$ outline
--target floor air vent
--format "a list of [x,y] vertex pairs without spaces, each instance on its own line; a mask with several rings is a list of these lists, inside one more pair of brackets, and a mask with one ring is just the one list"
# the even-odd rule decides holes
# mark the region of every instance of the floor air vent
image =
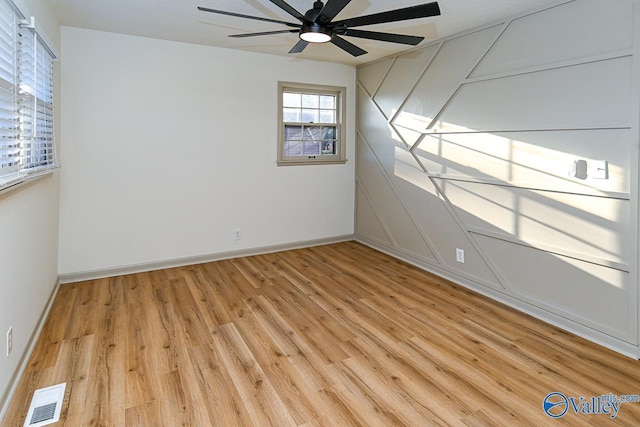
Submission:
[[30,405],[28,413],[25,420],[24,427],[40,427],[55,423],[59,420],[66,387],[66,383],[62,383],[54,386],[36,390]]

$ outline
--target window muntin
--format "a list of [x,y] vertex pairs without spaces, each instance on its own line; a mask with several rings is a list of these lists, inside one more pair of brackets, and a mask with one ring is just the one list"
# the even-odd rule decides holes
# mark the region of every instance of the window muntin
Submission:
[[280,121],[278,164],[344,163],[344,133],[343,129],[344,117],[344,88],[321,86],[279,83],[279,111]]

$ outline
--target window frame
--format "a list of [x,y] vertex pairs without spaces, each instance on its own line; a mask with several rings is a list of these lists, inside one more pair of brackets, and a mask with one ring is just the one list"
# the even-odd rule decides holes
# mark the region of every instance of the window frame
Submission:
[[[0,128],[2,132],[0,136],[4,140],[5,162],[10,165],[0,171],[0,193],[18,188],[25,183],[50,174],[59,167],[55,137],[54,110],[54,66],[57,56],[35,28],[35,17],[28,19],[11,0],[0,0],[3,9],[11,11],[11,20],[4,19],[5,28],[10,32],[3,32],[5,44],[4,57],[5,65],[4,69],[5,75],[4,81],[13,85],[13,99],[9,102],[5,101],[4,108],[6,112],[12,112],[13,118],[9,120],[6,113]],[[12,138],[16,140],[18,151],[15,164],[6,162],[7,146]],[[11,56],[15,64],[6,61]],[[12,81],[5,80],[9,73]],[[6,95],[11,90],[5,88]],[[16,122],[13,128],[10,123]],[[9,64],[13,69],[6,68]]]
[[[278,82],[278,127],[277,162],[278,166],[292,166],[320,164],[343,164],[347,162],[346,155],[346,87],[300,83],[286,82]],[[285,156],[285,126],[297,125],[303,126],[311,124],[306,122],[284,122],[284,102],[283,100],[285,92],[303,93],[336,96],[336,141],[335,154],[331,155],[326,155],[310,156],[306,155],[298,156]],[[312,123],[313,127],[327,126],[327,123]]]

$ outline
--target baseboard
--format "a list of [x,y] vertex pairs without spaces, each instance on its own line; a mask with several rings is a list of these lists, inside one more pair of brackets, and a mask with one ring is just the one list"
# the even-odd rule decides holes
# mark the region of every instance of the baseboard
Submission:
[[8,410],[15,392],[22,376],[27,367],[28,363],[48,316],[60,286],[60,281],[57,281],[52,292],[34,330],[31,335],[18,365],[18,369],[14,373],[10,381],[7,389],[2,396],[0,400],[0,425]]
[[388,255],[436,275],[484,296],[552,325],[621,354],[637,360],[640,360],[640,349],[636,346],[630,344],[551,312],[511,296],[475,283],[464,277],[460,276],[416,258],[410,257],[403,253],[370,240],[361,236],[355,236],[356,241]]
[[199,264],[223,260],[264,254],[324,245],[344,242],[354,240],[354,235],[350,234],[325,238],[259,247],[233,251],[229,251],[211,254],[146,263],[110,268],[63,274],[59,274],[59,282],[63,284],[123,275]]

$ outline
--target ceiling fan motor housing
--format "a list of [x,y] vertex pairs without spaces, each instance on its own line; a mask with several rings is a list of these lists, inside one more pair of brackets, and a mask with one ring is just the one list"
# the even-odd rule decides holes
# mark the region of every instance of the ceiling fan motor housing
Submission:
[[315,23],[322,10],[324,6],[324,5],[322,1],[317,1],[313,3],[313,8],[309,10],[305,13],[305,19],[310,23]]
[[299,35],[301,39],[311,43],[323,43],[331,41],[333,37],[333,31],[324,24],[327,20],[321,13],[324,7],[324,3],[321,1],[314,1],[313,8],[307,11],[304,16],[305,20],[300,30]]

